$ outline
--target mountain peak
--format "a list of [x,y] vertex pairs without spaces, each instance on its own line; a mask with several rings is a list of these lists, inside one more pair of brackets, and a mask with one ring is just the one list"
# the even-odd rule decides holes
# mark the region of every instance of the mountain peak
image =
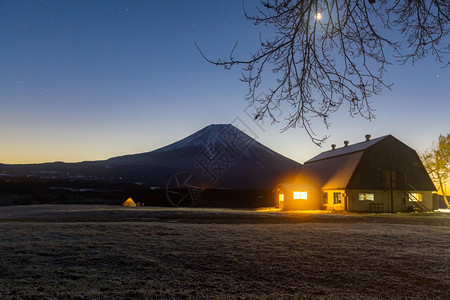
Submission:
[[255,140],[231,124],[212,124],[207,126],[191,135],[185,138],[167,146],[161,148],[155,151],[168,151],[190,147],[194,147],[198,146],[206,149],[211,148],[218,147],[220,148],[238,146],[237,143],[242,144],[249,144],[255,142]]
[[215,129],[229,128],[230,127],[237,128],[230,124],[211,124],[203,128],[204,129],[210,128]]

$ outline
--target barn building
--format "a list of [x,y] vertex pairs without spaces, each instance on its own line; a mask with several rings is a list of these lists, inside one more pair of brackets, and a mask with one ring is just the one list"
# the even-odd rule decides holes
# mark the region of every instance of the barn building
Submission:
[[371,139],[370,135],[366,135],[366,141],[351,145],[346,140],[343,147],[339,148],[332,144],[332,150],[324,152],[307,161],[293,183],[285,183],[278,185],[276,194],[278,205],[282,210],[299,210],[318,209],[355,212],[398,212],[416,210],[432,210],[437,208],[433,201],[432,192],[436,190],[434,185],[415,151],[391,135]]

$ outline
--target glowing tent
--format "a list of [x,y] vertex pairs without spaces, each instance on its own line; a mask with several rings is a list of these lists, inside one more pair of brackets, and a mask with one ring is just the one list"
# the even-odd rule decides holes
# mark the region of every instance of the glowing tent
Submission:
[[136,205],[136,204],[130,196],[127,200],[122,203],[122,206],[131,207],[135,207]]

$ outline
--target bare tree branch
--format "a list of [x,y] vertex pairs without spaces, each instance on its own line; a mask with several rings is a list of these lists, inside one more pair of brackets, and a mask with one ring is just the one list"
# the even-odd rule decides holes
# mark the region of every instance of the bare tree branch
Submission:
[[[413,63],[430,54],[446,66],[450,45],[447,41],[450,5],[448,0],[264,0],[260,1],[253,16],[247,11],[243,2],[245,17],[255,25],[263,25],[274,30],[274,37],[265,39],[260,36],[260,48],[246,59],[238,59],[233,56],[238,43],[233,47],[228,60],[219,59],[213,60],[206,56],[196,44],[200,53],[208,62],[228,69],[238,65],[243,66],[242,81],[248,85],[248,93],[245,98],[255,109],[255,119],[261,119],[268,115],[272,123],[280,121],[273,111],[284,105],[288,105],[290,114],[284,118],[284,131],[298,126],[304,128],[314,143],[320,145],[325,139],[316,136],[313,130],[312,119],[320,118],[328,129],[329,124],[328,117],[346,103],[351,116],[359,115],[369,120],[375,117],[369,98],[392,86],[385,82],[383,76],[388,65],[396,63],[403,64],[409,62]],[[265,80],[265,73],[276,74],[276,81],[262,94],[262,84]]]

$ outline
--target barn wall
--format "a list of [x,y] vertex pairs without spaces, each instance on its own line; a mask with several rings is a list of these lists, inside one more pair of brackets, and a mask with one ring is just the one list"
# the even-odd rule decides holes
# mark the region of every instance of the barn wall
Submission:
[[[353,212],[391,212],[391,200],[390,191],[386,190],[347,190],[348,202],[348,211]],[[403,211],[403,205],[402,205],[404,197],[403,196],[404,194],[397,191],[393,191],[394,199],[394,211]],[[366,200],[359,200],[359,194],[362,193],[373,194],[374,198],[374,201]]]
[[313,210],[322,209],[321,199],[320,197],[321,193],[316,191],[307,191],[308,199],[304,200],[305,199],[293,199],[293,190],[281,190],[278,192],[277,199],[280,192],[284,194],[284,210]]
[[[418,193],[422,195],[422,204],[427,208],[430,210],[434,210],[439,208],[433,200],[433,192],[429,191],[412,191],[410,192],[417,193]],[[411,205],[411,203],[406,203],[409,205]]]
[[[332,211],[367,212],[392,212],[391,203],[391,190],[327,190],[323,192],[317,191],[308,191],[308,200],[293,199],[293,194],[294,190],[288,190],[284,189],[277,192],[276,197],[277,200],[280,193],[284,193],[284,210],[318,210],[322,209]],[[406,199],[404,191],[394,190],[392,193],[394,200],[393,212],[402,212],[407,211],[408,207],[414,205]],[[428,209],[437,209],[433,205],[433,201],[432,192],[426,191],[418,191],[422,196],[422,202]],[[359,193],[364,193],[373,194],[375,200],[359,200]],[[341,204],[334,204],[334,193],[341,193]]]
[[[393,200],[393,211],[391,207],[391,190],[347,190],[346,193],[348,197],[348,211],[353,212],[403,212],[408,210],[408,206],[414,206],[406,197],[405,192],[397,190],[392,190]],[[426,191],[418,191],[422,196],[422,203],[430,210],[434,209],[433,204],[432,192]],[[359,200],[359,193],[374,193],[374,201],[364,200]]]

